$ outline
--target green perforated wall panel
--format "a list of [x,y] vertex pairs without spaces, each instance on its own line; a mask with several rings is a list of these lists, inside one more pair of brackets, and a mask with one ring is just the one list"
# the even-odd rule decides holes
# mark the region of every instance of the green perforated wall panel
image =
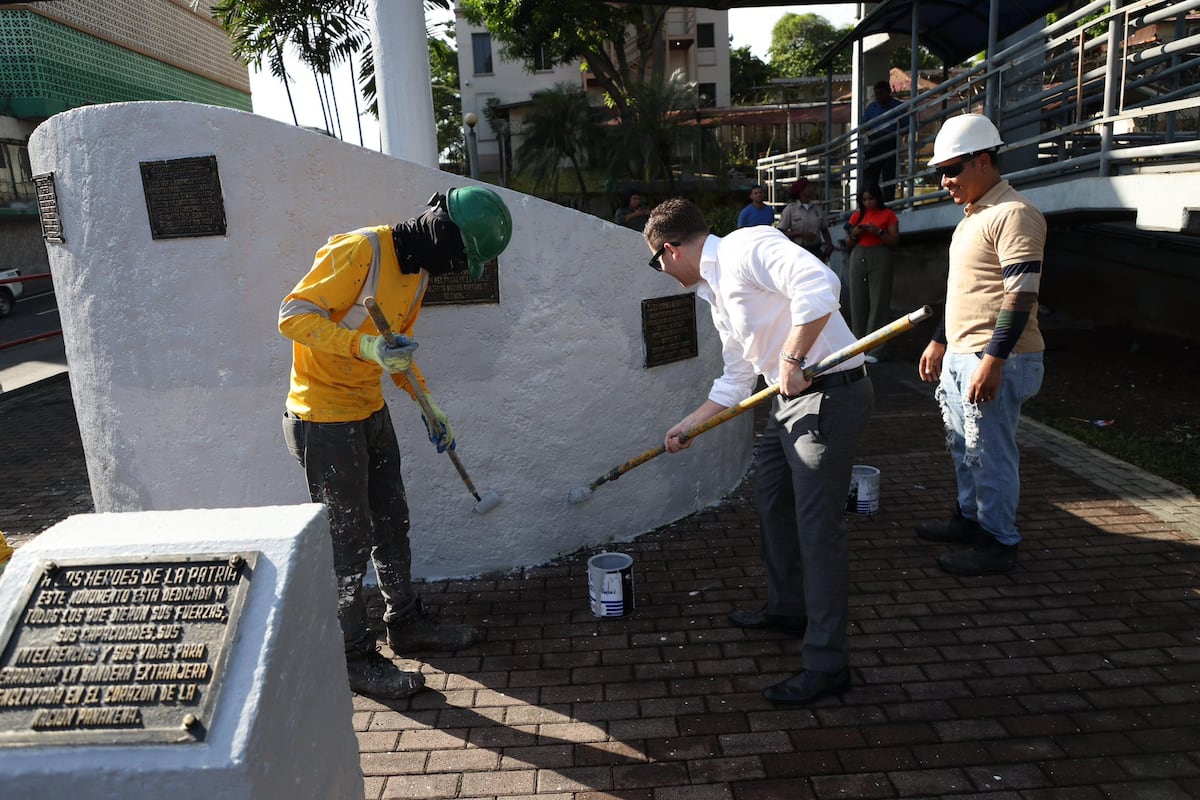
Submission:
[[249,111],[252,102],[248,94],[64,26],[27,11],[0,11],[0,113],[5,113],[5,99],[41,98],[65,103],[72,107],[88,104],[140,100],[179,100],[224,106]]

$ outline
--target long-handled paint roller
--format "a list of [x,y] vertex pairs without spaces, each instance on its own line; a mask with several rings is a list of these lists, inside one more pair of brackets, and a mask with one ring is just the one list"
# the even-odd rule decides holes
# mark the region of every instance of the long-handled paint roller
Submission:
[[[464,484],[477,501],[473,509],[477,514],[485,514],[499,505],[502,501],[501,495],[493,491],[486,491],[481,494],[476,488],[454,450],[448,448],[446,452],[459,474]],[[375,299],[372,295],[364,299],[362,303],[389,347],[395,347],[398,343],[389,323]],[[403,372],[406,377],[416,399],[430,425],[435,424],[436,417],[433,412],[427,395],[411,369]]]
[[[932,315],[930,306],[924,306],[867,335],[844,348],[834,352],[804,371],[805,377],[811,379],[854,356],[873,348],[899,334],[909,330]],[[682,432],[677,438],[683,443],[731,419],[778,394],[780,390],[779,384],[775,384],[752,395],[734,406],[730,407],[699,424]],[[589,498],[595,489],[607,482],[615,480],[628,471],[666,452],[665,444],[659,444],[614,468],[588,485],[572,488],[568,494],[568,502],[578,504]]]

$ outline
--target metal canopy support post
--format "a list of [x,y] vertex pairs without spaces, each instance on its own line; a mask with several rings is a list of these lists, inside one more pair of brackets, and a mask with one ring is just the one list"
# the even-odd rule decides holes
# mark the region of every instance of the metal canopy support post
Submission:
[[998,125],[997,114],[1000,102],[999,93],[999,73],[995,69],[998,44],[998,33],[1000,0],[990,0],[989,12],[987,52],[986,58],[987,66],[987,74],[985,96],[985,115]]
[[[1122,0],[1112,0],[1111,8],[1112,15],[1109,21],[1106,66],[1107,79],[1105,84],[1103,98],[1105,118],[1112,118],[1117,112],[1117,102],[1116,95],[1121,79],[1120,75],[1122,59],[1117,54],[1118,48],[1123,48],[1125,35],[1127,14],[1118,13]],[[1113,122],[1106,122],[1100,128],[1100,176],[1105,177],[1111,175],[1112,164],[1111,155],[1113,136]]]
[[910,111],[907,120],[907,151],[908,165],[907,196],[910,202],[914,199],[916,195],[917,153],[917,143],[918,123],[916,111],[915,100],[919,94],[919,75],[920,59],[919,54],[920,4],[919,0],[913,0],[911,16],[910,45],[910,86],[909,103]]

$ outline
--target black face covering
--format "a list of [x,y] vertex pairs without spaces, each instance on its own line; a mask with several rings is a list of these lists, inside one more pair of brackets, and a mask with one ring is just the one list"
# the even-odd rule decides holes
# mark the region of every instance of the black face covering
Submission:
[[433,276],[466,270],[468,265],[462,237],[457,227],[451,219],[440,196],[435,196],[430,207],[421,215],[393,227],[393,237],[402,272],[406,274],[417,274],[423,267]]

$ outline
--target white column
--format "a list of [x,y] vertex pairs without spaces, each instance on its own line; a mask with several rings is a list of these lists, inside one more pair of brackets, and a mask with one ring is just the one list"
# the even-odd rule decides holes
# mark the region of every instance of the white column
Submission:
[[438,154],[431,88],[431,80],[423,4],[414,0],[371,0],[369,13],[371,41],[373,46],[382,149],[384,153],[436,169],[438,165]]

